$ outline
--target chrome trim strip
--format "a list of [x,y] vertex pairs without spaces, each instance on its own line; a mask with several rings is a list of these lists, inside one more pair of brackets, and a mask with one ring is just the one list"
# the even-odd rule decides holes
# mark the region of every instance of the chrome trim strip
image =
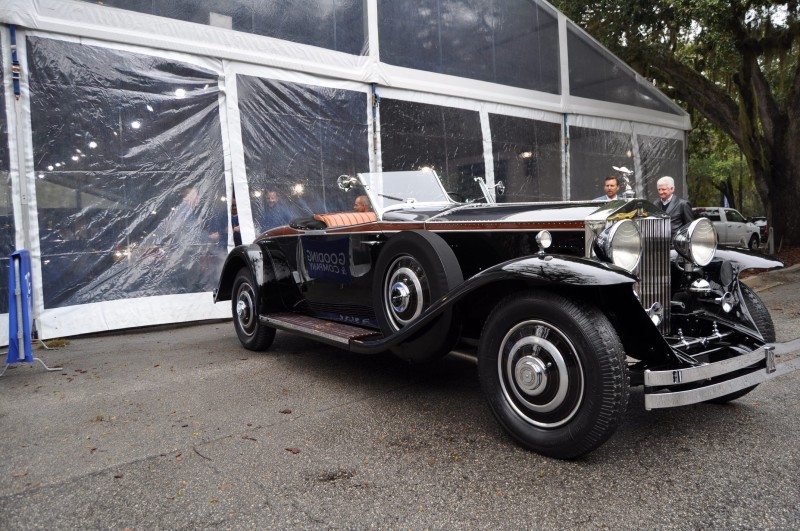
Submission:
[[723,361],[682,369],[654,371],[646,370],[644,374],[644,386],[665,386],[689,383],[704,380],[737,371],[765,360],[766,355],[763,347],[754,351]]
[[645,410],[675,407],[699,403],[730,394],[737,391],[789,373],[800,368],[800,357],[777,364],[775,372],[769,373],[762,369],[755,372],[734,379],[700,388],[686,391],[645,394]]

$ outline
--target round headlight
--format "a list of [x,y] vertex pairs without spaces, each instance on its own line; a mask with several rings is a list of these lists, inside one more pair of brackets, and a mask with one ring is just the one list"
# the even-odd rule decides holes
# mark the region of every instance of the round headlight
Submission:
[[535,238],[538,245],[543,249],[549,248],[552,244],[552,237],[549,231],[543,230],[537,234]]
[[632,220],[624,220],[613,224],[607,228],[597,237],[596,248],[598,255],[602,258],[628,271],[633,271],[637,266],[641,257],[641,236],[637,225]]
[[711,221],[706,218],[700,218],[680,228],[673,239],[673,243],[676,251],[682,256],[693,263],[699,266],[704,266],[711,262],[715,254],[717,243],[717,238],[716,231]]

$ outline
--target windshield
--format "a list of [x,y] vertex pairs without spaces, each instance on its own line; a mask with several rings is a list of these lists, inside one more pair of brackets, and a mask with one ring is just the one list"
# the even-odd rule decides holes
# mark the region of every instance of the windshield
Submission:
[[385,211],[396,207],[438,204],[442,205],[453,204],[442,186],[436,173],[432,171],[401,171],[397,172],[365,173],[357,174],[370,199],[374,210],[379,216]]

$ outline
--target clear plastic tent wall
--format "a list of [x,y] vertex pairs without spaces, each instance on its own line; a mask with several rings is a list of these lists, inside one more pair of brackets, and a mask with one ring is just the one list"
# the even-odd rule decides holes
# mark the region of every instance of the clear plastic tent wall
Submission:
[[[7,323],[7,256],[16,248],[29,248],[33,258],[35,316],[40,337],[47,338],[129,327],[230,316],[229,304],[213,305],[212,291],[235,234],[247,245],[262,231],[311,214],[351,210],[353,197],[335,187],[337,176],[365,171],[435,169],[450,193],[467,200],[480,194],[475,178],[507,185],[500,202],[586,200],[600,196],[604,179],[616,165],[634,169],[636,194],[655,200],[656,178],[671,174],[683,193],[688,115],[545,2],[536,0],[346,0],[314,1],[208,0],[161,2],[38,0],[22,5],[13,0],[0,0],[3,93],[0,105],[0,195],[0,297],[0,324]],[[11,79],[10,26],[15,30],[20,74],[18,99]],[[0,331],[0,343],[7,342],[7,324]]]

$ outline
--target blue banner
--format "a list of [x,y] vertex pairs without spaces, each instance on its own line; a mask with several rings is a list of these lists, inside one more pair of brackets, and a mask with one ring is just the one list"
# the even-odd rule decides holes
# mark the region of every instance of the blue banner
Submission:
[[22,362],[33,363],[31,340],[33,313],[31,262],[28,250],[20,250],[13,253],[10,258],[9,277],[9,348],[7,358],[7,364]]
[[349,237],[330,240],[324,240],[307,237],[303,237],[302,242],[303,258],[306,271],[310,278],[332,281],[338,283],[350,283],[352,279],[349,272]]

